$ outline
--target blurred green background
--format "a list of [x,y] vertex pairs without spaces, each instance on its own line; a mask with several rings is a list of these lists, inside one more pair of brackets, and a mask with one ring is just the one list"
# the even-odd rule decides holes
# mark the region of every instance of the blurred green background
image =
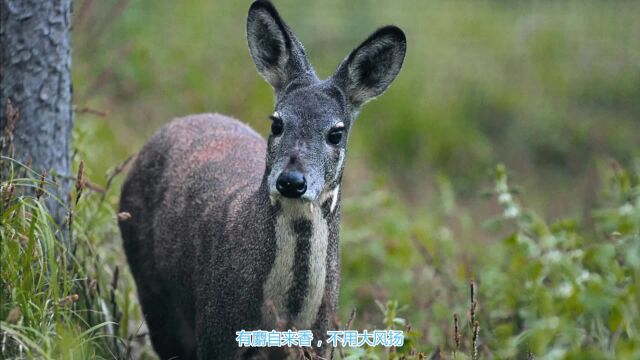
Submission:
[[[640,1],[336,1],[275,0],[275,5],[306,47],[308,55],[320,76],[329,76],[346,54],[379,26],[394,23],[406,31],[409,51],[400,76],[382,97],[365,106],[351,134],[343,197],[341,318],[344,323],[353,307],[358,309],[356,329],[414,324],[409,340],[419,350],[431,353],[439,346],[452,349],[452,313],[456,312],[467,321],[468,279],[479,281],[484,353],[491,358],[522,358],[529,350],[543,358],[623,358],[620,354],[638,354],[639,343],[615,341],[638,336],[639,260],[633,257],[618,265],[616,251],[629,254],[639,249],[640,201],[635,204],[638,178],[608,167],[612,160],[631,169],[640,151]],[[91,180],[104,185],[105,173],[140,148],[156,129],[174,117],[201,112],[219,112],[241,119],[266,135],[273,104],[272,90],[257,73],[246,48],[245,23],[249,1],[77,0],[74,8],[74,105],[106,112],[107,116],[76,113],[75,145]],[[532,213],[505,225],[502,210],[512,206]],[[602,242],[613,231],[633,238],[613,250]],[[495,171],[495,163],[505,163],[515,187],[501,188],[505,175]],[[517,206],[484,195],[520,194]],[[120,239],[116,232],[110,232],[107,249],[114,252]],[[626,175],[635,180],[603,192]],[[632,213],[616,213],[617,205],[632,204]],[[583,274],[597,274],[593,283],[576,281]],[[111,190],[107,199],[115,208],[119,193]],[[548,260],[559,253],[561,262]]]
[[[536,192],[534,207],[551,215],[578,213],[594,201],[596,161],[612,157],[627,163],[640,149],[640,23],[637,19],[640,3],[636,1],[605,2],[595,1],[354,1],[275,1],[276,6],[305,45],[320,76],[329,76],[343,57],[378,26],[397,23],[408,35],[408,55],[400,76],[385,95],[365,107],[351,137],[346,197],[355,192],[362,182],[382,177],[396,193],[418,206],[428,201],[437,174],[448,176],[457,192],[472,208],[488,169],[501,160],[515,173],[520,184]],[[173,117],[200,112],[221,112],[245,121],[265,135],[273,104],[272,89],[258,76],[246,48],[245,19],[249,1],[84,1],[76,1],[74,42],[74,93],[77,106],[88,106],[109,112],[106,120],[78,118],[78,122],[103,121],[98,127],[106,147],[94,164],[104,168],[138,149],[158,127]]]

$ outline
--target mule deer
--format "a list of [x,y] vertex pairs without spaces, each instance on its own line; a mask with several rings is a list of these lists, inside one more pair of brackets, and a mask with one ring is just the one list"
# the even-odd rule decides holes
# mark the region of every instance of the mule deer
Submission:
[[[276,314],[291,328],[313,330],[314,341],[325,339],[337,307],[340,275],[339,247],[340,187],[345,162],[347,139],[355,118],[363,104],[384,92],[400,71],[406,50],[406,37],[396,26],[381,27],[345,58],[331,77],[321,81],[311,66],[302,45],[268,1],[256,1],[249,8],[247,23],[248,48],[259,72],[275,90],[275,111],[271,113],[271,132],[267,141],[246,125],[234,119],[216,114],[193,115],[173,120],[158,131],[139,153],[123,186],[119,211],[130,213],[131,217],[119,223],[129,264],[134,277],[153,346],[161,358],[198,359],[228,359],[251,355],[239,351],[235,331],[255,329],[270,330],[276,328]],[[323,345],[315,350],[325,358],[332,357],[332,349]]]

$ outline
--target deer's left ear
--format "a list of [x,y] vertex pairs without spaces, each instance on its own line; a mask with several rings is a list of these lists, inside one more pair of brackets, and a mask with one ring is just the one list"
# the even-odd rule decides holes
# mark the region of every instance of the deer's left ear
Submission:
[[403,31],[395,26],[386,26],[376,31],[355,49],[351,53],[341,64],[333,77],[336,82],[341,85],[350,101],[356,109],[368,101],[382,94],[389,86],[397,76],[402,66],[406,51],[406,37]]
[[247,19],[247,37],[249,50],[259,72],[272,86],[278,94],[290,81],[302,76],[315,77],[315,73],[309,63],[302,45],[282,19],[272,4],[265,0],[258,0],[251,5]]

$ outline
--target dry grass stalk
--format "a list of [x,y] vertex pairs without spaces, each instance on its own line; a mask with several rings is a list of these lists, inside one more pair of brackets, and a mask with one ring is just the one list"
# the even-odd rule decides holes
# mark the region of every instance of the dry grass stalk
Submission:
[[350,330],[353,323],[355,319],[356,315],[356,310],[355,308],[351,310],[350,316],[346,324],[346,329],[349,330]]
[[461,339],[460,327],[459,322],[459,318],[457,313],[454,313],[454,338],[455,346],[454,357],[456,352],[460,349]]
[[75,204],[77,205],[85,187],[84,168],[84,162],[81,160],[79,164],[78,173],[77,173],[75,185],[76,189],[76,195]]
[[97,193],[104,194],[106,193],[106,189],[105,189],[98,185],[92,182],[85,178],[85,187],[90,190]]
[[8,155],[13,157],[15,150],[13,142],[14,138],[14,132],[16,123],[19,117],[19,110],[14,108],[12,103],[10,99],[8,99],[6,108],[7,122],[5,129],[5,135],[2,142],[2,149],[8,148],[9,150]]
[[97,279],[91,278],[88,284],[88,289],[92,295],[96,293],[97,287]]
[[116,266],[114,270],[114,273],[112,279],[111,285],[111,289],[113,290],[117,289],[118,285],[119,277],[119,266]]
[[77,294],[72,294],[58,300],[58,305],[61,306],[68,306],[74,303],[79,300],[79,295]]
[[[106,190],[106,189],[94,183],[89,179],[88,179],[86,175],[85,175],[83,179],[83,184],[84,188],[97,193],[101,194],[105,194]],[[70,175],[69,179],[75,182],[77,181],[77,177],[71,176]]]
[[476,297],[476,287],[475,283],[472,278],[470,281],[470,326],[473,326],[474,323],[475,325],[476,319],[477,302]]
[[27,157],[24,163],[25,165],[22,169],[23,174],[22,176],[26,178],[29,177],[30,177],[29,171],[30,171],[32,167],[33,161],[32,157],[29,155],[27,155]]
[[478,321],[476,321],[473,326],[472,350],[472,359],[474,360],[478,360],[479,358],[478,346],[479,334],[480,327]]
[[108,113],[105,111],[95,109],[87,107],[83,107],[79,108],[75,106],[73,108],[74,113],[79,114],[87,114],[94,115],[100,117],[107,117]]
[[2,188],[1,194],[2,198],[2,208],[9,204],[15,192],[15,186],[13,183],[9,183],[9,184],[3,187]]
[[45,170],[42,170],[40,177],[39,185],[36,191],[35,196],[36,194],[36,199],[39,200],[43,196],[45,192],[45,188],[46,178],[47,174]]
[[[75,204],[76,208],[81,197],[85,187],[84,162],[81,160],[79,164],[78,172],[75,179],[75,187],[76,191]],[[67,222],[68,228],[68,233],[70,244],[73,236],[73,227],[74,213],[70,206],[69,210]],[[71,193],[69,193],[69,203],[71,203]],[[72,252],[75,253],[75,248]]]
[[[118,287],[119,277],[119,266],[115,266],[114,273],[112,279],[110,293],[110,300],[112,307],[112,314],[115,322],[115,326],[116,330],[113,332],[117,334],[122,314],[122,312],[118,311],[118,305],[116,301],[116,295],[115,293]],[[120,344],[117,338],[114,337],[113,341],[113,349],[115,349],[117,357],[120,358]]]
[[102,195],[101,202],[105,199],[107,191],[110,189],[113,179],[122,172],[135,156],[136,154],[132,155],[129,156],[129,157],[119,164],[112,170],[108,173],[106,186],[103,192],[102,191]]
[[474,324],[476,320],[477,302],[478,301],[474,301],[471,305],[470,311],[470,315],[471,319],[470,324]]
[[[351,312],[348,320],[346,324],[345,325],[345,330],[350,330],[355,319],[356,315],[356,310],[354,307]],[[340,356],[341,359],[345,358],[344,352],[342,347],[338,347],[338,352]],[[339,328],[339,323],[337,320],[337,314],[336,316],[336,328]]]
[[69,210],[66,223],[67,223],[69,237],[71,240],[72,235],[72,231],[74,215],[73,210],[69,209]]

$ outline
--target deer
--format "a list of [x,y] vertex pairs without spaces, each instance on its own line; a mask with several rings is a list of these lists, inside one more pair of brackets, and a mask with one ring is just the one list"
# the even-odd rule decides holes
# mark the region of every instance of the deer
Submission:
[[[330,77],[321,80],[309,62],[304,47],[270,1],[258,0],[251,4],[247,15],[246,33],[249,52],[259,73],[274,89],[275,107],[264,114],[272,122],[267,140],[243,122],[220,114],[197,114],[174,119],[159,129],[137,154],[122,186],[119,211],[129,214],[118,221],[125,253],[133,277],[153,348],[161,359],[199,359],[272,358],[285,357],[274,349],[239,348],[235,332],[242,330],[272,330],[281,327],[312,330],[314,342],[326,340],[328,330],[334,329],[339,295],[340,271],[339,235],[341,187],[349,133],[362,106],[385,91],[398,75],[406,54],[406,36],[400,28],[389,24],[375,31],[345,58]],[[324,342],[312,351],[319,358],[332,358],[334,350]]]

